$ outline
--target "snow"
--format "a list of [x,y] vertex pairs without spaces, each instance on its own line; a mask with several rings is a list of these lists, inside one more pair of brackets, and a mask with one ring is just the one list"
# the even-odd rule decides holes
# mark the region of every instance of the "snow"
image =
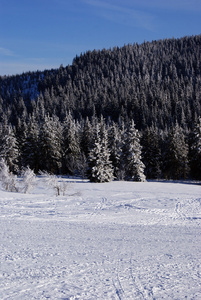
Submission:
[[201,299],[201,185],[169,182],[124,182],[94,183],[78,180],[70,184],[65,196],[55,196],[53,189],[46,188],[41,178],[37,178],[37,185],[31,194],[23,194],[0,191],[0,299],[24,300],[37,299],[154,299]]

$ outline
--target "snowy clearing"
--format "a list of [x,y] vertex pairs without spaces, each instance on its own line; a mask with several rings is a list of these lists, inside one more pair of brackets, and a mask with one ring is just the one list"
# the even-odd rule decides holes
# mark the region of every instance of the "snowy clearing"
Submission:
[[40,178],[31,194],[10,193],[0,190],[0,290],[0,299],[24,300],[37,299],[162,299],[201,299],[201,185],[191,184],[151,182],[138,183],[134,182],[114,182],[99,184],[79,181],[71,183],[65,196],[54,196],[53,190],[46,188]]

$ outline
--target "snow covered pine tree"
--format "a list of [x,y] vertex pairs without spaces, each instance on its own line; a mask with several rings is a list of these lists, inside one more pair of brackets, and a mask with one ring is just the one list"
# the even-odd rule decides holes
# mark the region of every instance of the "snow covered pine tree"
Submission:
[[107,131],[105,127],[105,124],[101,123],[102,124],[97,124],[96,129],[96,135],[93,148],[90,152],[90,175],[89,177],[91,182],[99,182],[99,183],[112,181],[113,179],[113,169],[112,164],[110,160],[110,151],[108,145],[108,136]]
[[140,181],[146,181],[146,176],[145,178],[144,171],[145,167],[141,159],[141,153],[142,147],[140,144],[140,136],[138,131],[135,127],[135,124],[133,120],[132,120],[129,127],[128,128],[126,134],[125,142],[123,152],[123,162],[125,170],[125,179],[127,180]]

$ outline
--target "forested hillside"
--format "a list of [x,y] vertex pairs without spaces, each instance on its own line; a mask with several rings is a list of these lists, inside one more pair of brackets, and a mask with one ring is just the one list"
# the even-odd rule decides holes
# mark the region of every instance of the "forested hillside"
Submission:
[[[201,136],[200,122],[201,110],[201,35],[176,39],[171,39],[128,45],[118,48],[89,51],[76,57],[73,61],[72,65],[42,72],[29,73],[8,77],[0,77],[0,156],[6,159],[10,167],[14,171],[28,165],[36,171],[40,169],[47,170],[54,173],[71,174],[81,174],[90,178],[95,181],[108,181],[112,179],[145,180],[144,173],[147,178],[200,178]],[[102,179],[96,177],[102,167]]]

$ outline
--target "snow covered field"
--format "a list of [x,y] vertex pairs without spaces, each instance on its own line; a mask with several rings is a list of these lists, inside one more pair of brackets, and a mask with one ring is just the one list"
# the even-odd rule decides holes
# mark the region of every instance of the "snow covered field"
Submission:
[[100,184],[78,181],[71,184],[65,196],[54,196],[53,190],[47,189],[39,178],[37,186],[30,194],[10,193],[0,190],[0,299],[24,300],[39,299],[156,299],[201,299],[201,186],[192,184],[149,182],[140,183],[128,182],[115,182]]

